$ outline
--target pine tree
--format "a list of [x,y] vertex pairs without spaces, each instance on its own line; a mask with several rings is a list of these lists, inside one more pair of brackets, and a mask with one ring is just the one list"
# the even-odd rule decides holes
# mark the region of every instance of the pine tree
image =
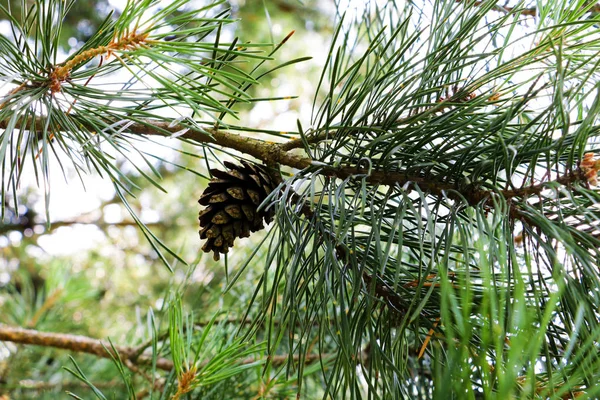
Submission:
[[[21,181],[32,175],[43,190],[48,222],[54,190],[51,168],[74,171],[84,185],[99,176],[113,184],[115,197],[149,247],[147,260],[157,259],[170,282],[161,287],[161,301],[128,323],[135,327],[125,337],[92,339],[102,321],[117,310],[102,308],[104,293],[86,279],[53,262],[37,280],[27,271],[0,295],[0,379],[0,390],[17,397],[49,389],[49,396],[68,391],[75,398],[385,398],[599,398],[600,192],[598,188],[600,120],[600,5],[587,1],[554,1],[508,5],[494,1],[368,2],[356,11],[337,4],[335,27],[321,73],[309,78],[317,83],[310,117],[298,119],[295,133],[247,125],[239,116],[256,102],[282,100],[278,95],[265,98],[257,86],[310,57],[286,59],[281,52],[295,43],[293,34],[266,44],[231,37],[234,22],[228,2],[129,1],[121,13],[107,17],[81,47],[61,60],[61,27],[75,1],[23,1],[18,12],[2,2],[0,11],[10,19],[11,35],[0,37],[0,79],[9,87],[0,99],[0,140],[2,216],[1,234],[22,231],[24,237],[52,227],[24,205]],[[152,186],[168,195],[193,184],[202,209],[178,209],[195,232],[179,242],[170,228],[146,224],[135,197]],[[207,263],[204,252],[214,252],[214,285],[194,286],[192,276]],[[41,263],[23,245],[17,257],[23,265]],[[52,388],[52,377],[61,366],[72,380]],[[38,389],[19,378],[33,369],[41,377]],[[54,365],[68,350],[90,356]],[[47,313],[57,303],[73,308],[71,314]],[[165,211],[185,200],[165,200]],[[19,346],[39,345],[31,356]],[[282,1],[277,7],[302,7]],[[70,185],[77,179],[65,172]]]

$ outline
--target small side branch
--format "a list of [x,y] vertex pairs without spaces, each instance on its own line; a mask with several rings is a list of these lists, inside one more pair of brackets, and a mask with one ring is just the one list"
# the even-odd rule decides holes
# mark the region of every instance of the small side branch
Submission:
[[568,186],[578,181],[584,181],[588,180],[584,171],[579,168],[577,168],[558,177],[556,180],[548,182],[543,182],[535,185],[525,186],[521,188],[508,190],[504,190],[500,192],[505,199],[520,198],[528,197],[534,195],[539,195],[544,190],[548,188],[550,184],[554,183],[563,186]]
[[[497,6],[492,7],[492,10],[504,13],[514,13],[523,16],[535,17],[537,14],[537,8],[533,7],[527,8],[518,8],[500,5],[495,5]],[[471,4],[476,7],[479,7],[485,2],[481,1],[477,1]],[[464,3],[464,0],[456,0],[457,3]]]
[[[536,7],[523,8],[521,7],[511,7],[503,5],[498,4],[494,6],[493,5],[492,10],[508,14],[517,14],[521,16],[533,17],[537,16],[538,10]],[[596,13],[600,12],[600,3],[597,3],[591,6],[585,5],[582,7],[589,7],[588,12]],[[474,3],[468,4],[477,7],[479,7],[485,3],[482,1],[475,1]],[[465,0],[454,0],[458,3],[465,3]]]

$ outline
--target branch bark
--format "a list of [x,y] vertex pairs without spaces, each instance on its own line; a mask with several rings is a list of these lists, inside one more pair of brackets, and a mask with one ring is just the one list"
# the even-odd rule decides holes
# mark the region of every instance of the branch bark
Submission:
[[[107,349],[111,350],[111,344],[107,341],[103,341],[85,336],[50,332],[43,332],[31,329],[26,329],[0,324],[0,341],[5,341],[22,344],[33,345],[58,348],[83,353],[90,354],[104,358],[112,358]],[[120,346],[114,345],[119,357],[124,361],[133,363],[135,365],[152,365],[152,357],[144,354],[139,354],[139,347],[134,347]],[[317,360],[332,357],[332,354],[307,354],[302,357],[295,355],[292,358],[294,362],[298,362],[302,359],[304,363],[310,363]],[[158,358],[156,362],[157,368],[166,371],[171,371],[175,365],[171,360],[164,358]],[[268,358],[273,365],[281,365],[287,363],[290,357],[287,353],[283,355],[275,355]],[[240,361],[241,364],[251,364],[258,360],[253,357],[249,357]],[[208,359],[200,364],[201,366],[207,364]]]
[[[493,193],[489,190],[478,189],[473,187],[461,188],[455,183],[448,183],[431,176],[420,176],[410,175],[406,172],[373,170],[369,175],[367,169],[351,166],[334,167],[316,162],[308,157],[291,154],[291,150],[297,147],[297,139],[282,143],[274,143],[208,127],[204,132],[191,129],[180,137],[196,142],[214,144],[250,155],[268,164],[279,164],[298,169],[304,169],[312,166],[318,168],[318,174],[344,179],[353,176],[364,176],[367,182],[374,184],[403,186],[407,184],[417,184],[422,190],[438,196],[445,194],[451,198],[458,198],[452,192],[460,193],[473,206]],[[171,126],[165,122],[152,123],[146,122],[134,124],[130,127],[131,131],[137,134],[152,136],[167,136],[188,128],[180,125]],[[538,185],[508,190],[499,190],[496,192],[508,199],[540,193],[549,182],[538,184]],[[563,175],[555,182],[563,185],[573,183],[584,178],[578,169]]]
[[[313,160],[309,157],[293,154],[292,150],[298,147],[298,140],[294,139],[284,143],[275,143],[210,127],[200,129],[178,124],[173,124],[166,121],[139,120],[128,127],[129,132],[139,135],[169,137],[177,133],[179,138],[184,138],[198,143],[211,144],[238,151],[256,158],[268,165],[279,164],[298,169],[304,169],[314,166],[319,174],[344,179],[353,176],[360,176],[365,177],[366,181],[372,184],[403,186],[409,184],[417,184],[421,190],[437,196],[445,195],[454,199],[465,198],[470,205],[475,205],[495,193],[502,195],[506,199],[527,196],[533,194],[539,194],[549,182],[541,183],[537,185],[507,190],[487,190],[478,188],[474,186],[459,187],[458,183],[449,183],[434,176],[411,175],[404,171],[387,171],[374,169],[368,174],[366,169],[353,166],[345,166],[335,167]],[[564,175],[554,182],[564,186],[585,179],[585,175],[578,169]],[[35,124],[36,128],[42,129],[44,123],[43,119],[38,119]],[[7,121],[0,121],[0,129],[6,128]],[[30,127],[29,121],[22,121],[20,125]],[[186,130],[183,135],[178,134]]]
[[[568,186],[578,181],[586,181],[586,176],[580,168],[568,172],[551,182],[544,182],[534,185],[521,187],[516,189],[492,190],[481,189],[473,185],[462,187],[455,183],[448,183],[431,176],[414,176],[403,172],[374,170],[369,173],[366,169],[351,166],[335,167],[317,164],[311,158],[294,155],[289,152],[297,146],[297,139],[282,143],[273,143],[211,128],[206,130],[212,135],[212,139],[204,133],[197,131],[191,130],[184,134],[185,138],[201,143],[213,143],[248,154],[261,160],[268,164],[280,164],[299,169],[304,169],[314,165],[320,168],[317,172],[323,175],[344,179],[353,176],[364,176],[367,182],[374,184],[403,186],[409,184],[418,185],[420,189],[436,196],[446,196],[455,200],[466,199],[469,204],[474,206],[495,194],[501,195],[507,200],[540,194],[551,183]],[[138,134],[151,135],[164,134],[150,125],[134,125],[134,129]],[[515,218],[528,219],[517,207],[511,204],[511,215]],[[177,126],[173,127],[163,126],[159,129],[165,129],[175,132],[181,131],[185,127]]]
[[[37,391],[44,391],[53,390],[57,388],[63,389],[68,387],[83,388],[89,388],[84,382],[76,381],[48,382],[25,379],[20,381],[19,380],[19,384],[14,386],[16,388]],[[95,382],[94,385],[99,388],[104,388],[108,389],[123,385],[123,382],[119,380],[112,380],[107,382]],[[9,386],[9,388],[14,388],[10,386]]]
[[[0,324],[0,341],[7,341],[16,343],[58,348],[95,355],[104,358],[110,358],[111,356],[106,349],[111,349],[111,344],[107,341],[103,341],[84,336],[68,334],[45,332]],[[120,346],[114,346],[121,359],[125,360],[129,360],[136,364],[147,365],[152,365],[152,358],[146,355],[135,355],[135,348]],[[159,358],[156,364],[159,369],[169,371],[173,368],[173,361],[163,358]]]
[[[69,220],[65,221],[60,221],[52,222],[50,229],[46,229],[46,223],[20,224],[21,223],[4,224],[0,223],[0,235],[15,231],[23,233],[28,229],[32,229],[36,227],[41,227],[44,229],[43,234],[47,234],[56,229],[62,227],[67,227],[83,225],[94,225],[101,229],[105,229],[109,227],[126,227],[131,226],[138,227],[139,225],[134,221],[123,221],[111,223],[107,223],[102,221],[90,221]],[[148,227],[163,227],[166,225],[161,222],[144,223]]]

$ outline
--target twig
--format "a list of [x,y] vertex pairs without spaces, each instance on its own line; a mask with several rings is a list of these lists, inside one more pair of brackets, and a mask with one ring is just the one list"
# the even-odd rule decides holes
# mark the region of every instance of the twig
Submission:
[[[518,8],[500,5],[496,5],[492,7],[492,10],[505,13],[513,13],[518,14],[524,16],[531,16],[535,17],[537,14],[537,8],[533,7],[527,8]],[[485,3],[482,1],[477,1],[473,3],[467,4],[472,6],[479,7]],[[454,0],[458,3],[465,3],[465,0]]]
[[[402,301],[400,295],[390,288],[375,274],[374,276],[369,274],[367,270],[363,270],[362,277],[366,287],[370,289],[373,287],[376,297],[383,299],[390,310],[398,315],[402,315],[406,310],[406,308]],[[341,244],[335,245],[336,256],[347,265],[350,262],[348,253],[345,246]],[[309,220],[314,219],[314,212],[310,209],[309,205],[305,202],[299,211]],[[337,240],[334,233],[326,230],[325,235],[329,236],[330,239],[334,244]],[[298,194],[292,194],[292,198],[299,199]]]
[[74,56],[64,63],[57,66],[50,75],[49,84],[50,89],[54,93],[59,91],[61,83],[67,79],[74,67],[86,62],[95,57],[101,55],[109,56],[118,51],[134,50],[144,44],[148,37],[148,33],[143,33],[131,32],[105,46],[101,46],[84,51]]
[[[138,33],[134,32],[120,38],[112,42],[106,46],[101,46],[84,51],[74,56],[65,62],[61,64],[56,65],[46,81],[32,86],[47,86],[52,93],[60,92],[61,84],[68,79],[71,72],[75,67],[99,55],[104,55],[109,56],[118,51],[134,50],[138,47],[144,45],[148,37],[148,33]],[[28,88],[27,82],[24,82],[9,92],[2,100],[4,100],[0,105],[0,110],[6,106],[12,96]],[[89,82],[89,78],[85,85]]]
[[2,110],[6,105],[9,101],[12,96],[16,94],[28,86],[27,85],[25,81],[18,86],[11,90],[6,96],[1,99],[4,100],[0,105],[0,110]]
[[[419,118],[422,118],[429,114],[440,112],[448,108],[448,104],[456,102],[463,102],[471,99],[476,95],[468,91],[461,92],[457,90],[453,95],[446,98],[440,98],[434,106],[428,107],[406,117],[402,117],[395,120],[393,124],[396,128],[402,125],[407,125]],[[288,140],[287,142],[280,144],[281,149],[285,151],[304,147],[305,143],[312,144],[335,139],[340,128],[336,126],[331,126],[325,131],[312,135],[308,135],[304,138],[299,138]],[[384,127],[379,125],[372,125],[368,128],[377,129],[384,129]]]
[[335,139],[336,135],[334,131],[329,130],[329,131],[319,133],[315,135],[308,136],[304,140],[301,138],[291,139],[284,143],[280,144],[281,149],[285,151],[290,151],[290,150],[304,147],[305,142],[310,144],[311,143],[316,143],[321,142],[326,140],[330,140]]
[[[267,164],[280,164],[299,169],[305,169],[315,165],[311,158],[295,155],[286,150],[290,145],[274,143],[207,127],[206,133],[191,129],[181,137],[200,143],[210,143],[245,153],[261,160]],[[449,183],[432,176],[423,176],[411,175],[403,171],[384,171],[375,169],[365,178],[368,183],[392,186],[397,185],[416,184],[422,190],[438,196],[445,195],[451,198],[459,199],[458,193],[468,201],[470,205],[474,205],[491,196],[494,191],[488,190],[479,189],[472,185],[464,188],[455,183]],[[134,133],[146,135],[155,135],[166,136],[170,133],[179,132],[186,127],[180,125],[170,126],[166,122],[133,124],[130,128]],[[357,175],[365,176],[367,172],[364,168],[349,166],[334,167],[330,166],[319,166],[321,175],[331,176],[342,179]],[[520,197],[541,192],[550,182],[546,182],[538,185],[514,190],[499,190],[495,192],[507,198]],[[583,180],[584,175],[577,170],[564,175],[555,182],[564,185]]]
[[428,344],[430,341],[440,321],[440,317],[437,317],[432,327],[429,331],[418,354],[418,359],[422,358],[423,354],[424,354]]
[[557,184],[567,186],[576,182],[581,181],[585,182],[587,179],[584,172],[579,167],[577,169],[566,173],[560,176],[555,181],[545,182],[530,186],[526,186],[521,188],[508,190],[504,190],[500,192],[505,199],[528,197],[534,195],[539,195],[544,190],[549,187],[549,184]]

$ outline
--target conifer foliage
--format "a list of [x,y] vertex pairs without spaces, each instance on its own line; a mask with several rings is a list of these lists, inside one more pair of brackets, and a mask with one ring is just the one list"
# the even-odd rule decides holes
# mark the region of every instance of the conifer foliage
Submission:
[[[11,389],[29,399],[47,382],[27,386],[32,375],[40,381],[65,382],[74,398],[130,398],[475,399],[549,399],[600,398],[600,187],[600,5],[590,1],[555,0],[523,2],[456,0],[334,2],[336,9],[318,8],[326,2],[262,2],[265,24],[236,22],[246,6],[255,11],[259,2],[130,0],[67,54],[62,48],[61,27],[76,0],[21,1],[18,13],[2,0],[0,10],[11,33],[0,36],[0,169],[3,217],[0,268],[0,398]],[[70,184],[102,179],[112,185],[114,196],[101,209],[118,208],[127,220],[81,218],[51,223],[57,169]],[[94,224],[116,251],[101,249],[71,258],[35,250],[53,227]],[[284,128],[241,123],[258,107],[278,102],[295,109],[298,120]],[[322,27],[330,44],[322,51],[304,46],[301,30],[277,37],[275,26]],[[35,182],[41,207],[20,206],[29,199],[23,182]],[[235,34],[264,28],[264,43]],[[288,16],[285,23],[271,23],[274,9]],[[114,286],[99,287],[109,273]],[[311,3],[317,12],[302,14]]]

